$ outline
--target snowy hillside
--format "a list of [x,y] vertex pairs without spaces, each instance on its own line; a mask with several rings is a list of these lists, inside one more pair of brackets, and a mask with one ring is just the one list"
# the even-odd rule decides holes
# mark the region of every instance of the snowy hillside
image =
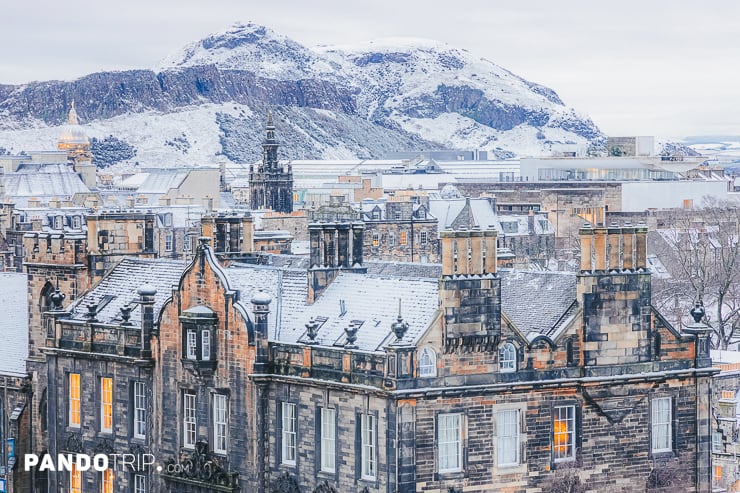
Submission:
[[462,50],[435,41],[412,39],[377,40],[358,46],[327,46],[310,49],[265,27],[252,24],[240,24],[191,44],[162,61],[156,69],[93,74],[71,82],[54,81],[0,87],[0,147],[15,152],[53,145],[72,99],[91,137],[103,138],[111,135],[134,148],[137,155],[119,166],[130,166],[137,161],[143,165],[208,164],[221,157],[242,162],[259,159],[262,122],[268,109],[275,110],[284,158],[381,157],[387,152],[439,148],[484,149],[503,157],[511,155],[547,155],[561,143],[585,148],[604,137],[590,119],[565,105],[553,90],[522,79],[493,63]]

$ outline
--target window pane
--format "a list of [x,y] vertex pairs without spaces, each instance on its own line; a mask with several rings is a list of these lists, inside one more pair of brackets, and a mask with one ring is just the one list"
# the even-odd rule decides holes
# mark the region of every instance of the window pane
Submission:
[[146,434],[146,386],[144,382],[134,382],[134,436],[137,438],[145,438]]
[[112,432],[112,389],[113,385],[112,378],[101,378],[101,406],[100,410],[101,414],[101,431],[106,432]]
[[422,352],[419,361],[419,377],[431,377],[436,376],[436,355],[434,351],[429,348],[425,348]]
[[101,484],[101,493],[113,493],[113,488],[114,474],[112,469],[107,469],[102,473]]
[[575,406],[554,407],[553,436],[553,448],[555,461],[572,460],[575,456]]
[[70,472],[70,493],[81,493],[82,489],[82,477],[81,472],[74,463]]
[[146,493],[146,476],[142,475],[135,475],[134,486],[134,493]]
[[518,464],[519,446],[519,412],[516,410],[499,411],[496,416],[497,420],[497,439],[498,465],[513,465]]
[[296,415],[295,413],[296,405],[291,403],[284,403],[282,405],[282,462],[286,464],[295,465],[296,457]]
[[210,354],[211,350],[210,345],[210,330],[204,330],[201,332],[202,346],[202,360],[210,360]]
[[361,426],[362,446],[362,478],[374,479],[376,475],[376,442],[376,421],[374,415],[363,414]]
[[218,453],[227,453],[227,396],[220,394],[214,394],[213,411],[214,421],[213,425],[214,447],[214,451]]
[[196,430],[197,426],[195,394],[189,393],[185,393],[183,403],[183,416],[184,420],[183,437],[184,446],[192,449],[195,445],[196,439]]
[[513,344],[509,343],[505,343],[502,347],[500,351],[500,370],[503,372],[512,371],[516,371],[516,350]]
[[76,373],[70,373],[69,378],[69,425],[72,427],[80,427],[80,374]]
[[187,335],[187,355],[186,355],[188,359],[197,359],[197,333],[193,330],[188,330]]
[[438,418],[438,444],[439,466],[440,472],[447,472],[460,471],[462,468],[462,448],[461,425],[461,414],[441,414]]
[[667,451],[671,451],[671,424],[672,412],[671,407],[672,403],[670,397],[656,398],[651,401],[652,439],[652,449],[654,452]]
[[321,470],[327,472],[335,472],[335,410],[328,408],[321,408]]

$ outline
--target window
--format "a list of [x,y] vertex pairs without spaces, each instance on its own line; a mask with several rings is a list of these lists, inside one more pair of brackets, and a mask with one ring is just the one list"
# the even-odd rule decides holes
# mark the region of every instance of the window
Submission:
[[376,416],[369,414],[361,414],[361,477],[364,479],[375,480],[376,476],[376,422]]
[[81,217],[79,216],[73,216],[72,218],[72,222],[73,228],[77,230],[81,229]]
[[70,472],[70,493],[82,493],[82,474],[81,472],[73,462]]
[[222,394],[213,394],[213,430],[214,452],[224,454],[227,452],[227,396]]
[[187,448],[194,448],[196,441],[197,420],[196,415],[196,397],[194,393],[188,392],[184,393],[183,406],[183,446]]
[[553,456],[555,462],[570,461],[575,459],[575,406],[560,406],[553,409],[554,416],[553,425]]
[[419,361],[419,377],[432,377],[436,376],[436,355],[435,351],[430,348],[425,348],[422,352]]
[[54,229],[58,230],[63,229],[63,217],[61,216],[54,216],[53,224],[54,228]]
[[173,250],[173,237],[172,233],[167,233],[165,237],[165,251],[170,252]]
[[715,453],[722,453],[723,451],[723,446],[722,433],[720,432],[713,432],[712,435],[712,451]]
[[425,231],[421,231],[420,234],[420,244],[422,245],[426,245],[427,243],[427,232]]
[[205,329],[201,331],[201,336],[202,360],[206,361],[211,359],[210,331],[209,329]]
[[100,432],[112,433],[113,429],[113,425],[112,421],[113,417],[113,382],[112,378],[103,377],[101,380],[101,390],[100,413]]
[[134,493],[146,493],[147,489],[147,484],[146,479],[147,479],[145,475],[137,474],[134,477]]
[[113,490],[114,478],[114,474],[113,470],[109,468],[101,473],[101,493],[113,493],[114,489]]
[[377,232],[373,232],[372,235],[372,246],[374,247],[378,247],[379,245],[379,235]]
[[292,465],[296,465],[296,404],[283,402],[282,405],[282,422],[281,455],[283,464]]
[[133,421],[133,434],[134,438],[144,439],[146,436],[146,384],[143,382],[134,382],[133,399],[133,406],[134,410]]
[[389,232],[388,242],[390,247],[394,247],[395,245],[395,233],[393,232]]
[[505,410],[499,411],[496,415],[497,445],[497,460],[498,466],[511,466],[519,464],[519,410]]
[[191,329],[187,331],[187,359],[197,359],[197,332]]
[[69,426],[79,428],[81,421],[80,382],[80,373],[69,373]]
[[400,233],[400,237],[399,241],[400,245],[406,245],[407,243],[407,232],[405,231],[401,231]]
[[512,372],[516,371],[516,349],[514,345],[510,343],[506,343],[501,346],[500,352],[500,358],[499,367],[501,372]]
[[336,448],[335,439],[335,428],[336,416],[335,409],[331,408],[321,408],[321,440],[320,444],[321,452],[321,460],[320,467],[321,471],[335,473],[335,452]]
[[652,452],[668,452],[672,450],[672,441],[671,437],[672,399],[669,397],[662,397],[660,398],[654,398],[651,402],[652,445]]
[[396,221],[400,221],[402,218],[402,212],[400,209],[396,209],[394,212],[394,217]]
[[713,469],[713,480],[715,483],[719,483],[722,481],[723,475],[723,467],[719,465],[715,465]]
[[462,414],[440,414],[438,417],[438,437],[439,473],[452,472],[457,472],[462,470]]

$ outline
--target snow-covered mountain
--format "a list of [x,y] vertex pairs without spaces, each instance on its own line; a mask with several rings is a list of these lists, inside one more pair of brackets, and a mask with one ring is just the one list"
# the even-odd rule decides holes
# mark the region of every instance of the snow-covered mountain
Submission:
[[91,136],[100,139],[111,135],[135,147],[137,155],[129,160],[148,165],[184,163],[212,163],[219,154],[239,163],[259,160],[263,121],[268,110],[274,111],[284,158],[380,157],[391,151],[443,148],[484,149],[500,155],[548,155],[559,143],[585,147],[604,138],[592,120],[565,105],[553,90],[523,79],[489,61],[436,41],[409,39],[376,40],[359,46],[325,46],[310,49],[265,27],[252,24],[238,24],[227,30],[190,44],[162,61],[155,69],[97,73],[72,81],[37,82],[16,86],[0,86],[0,147],[14,152],[52,146],[72,99]]

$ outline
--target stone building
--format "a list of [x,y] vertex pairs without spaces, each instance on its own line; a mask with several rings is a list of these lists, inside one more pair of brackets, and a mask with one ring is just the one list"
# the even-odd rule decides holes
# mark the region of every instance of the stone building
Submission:
[[713,378],[712,397],[711,442],[713,463],[712,468],[712,479],[714,491],[723,492],[735,492],[740,491],[740,470],[738,460],[738,455],[740,447],[740,408],[737,403],[740,398],[740,354],[736,351],[724,351],[712,350],[712,359],[715,366],[720,368],[720,372]]
[[293,212],[293,177],[291,165],[283,166],[278,162],[277,151],[279,146],[275,136],[275,128],[272,117],[270,112],[266,128],[266,138],[263,144],[263,161],[255,169],[254,165],[250,165],[249,175],[250,201],[250,209],[267,209],[278,212],[289,213]]
[[429,207],[416,197],[402,197],[394,200],[362,201],[361,206],[361,218],[365,224],[364,247],[367,257],[376,260],[431,263],[439,263],[439,246],[438,219],[429,212]]
[[442,230],[442,265],[363,263],[362,222],[324,222],[310,227],[311,257],[275,256],[267,266],[240,261],[237,255],[219,258],[204,237],[191,263],[160,259],[124,258],[99,284],[62,310],[60,294],[71,286],[63,283],[42,313],[44,331],[30,331],[36,371],[49,380],[46,398],[33,414],[48,439],[48,452],[152,453],[163,468],[121,467],[104,474],[86,471],[35,477],[52,491],[85,491],[222,492],[303,491],[390,491],[521,492],[553,489],[563,482],[578,481],[591,491],[711,491],[710,380],[712,375],[706,331],[701,327],[677,333],[650,304],[651,277],[646,264],[646,228],[639,227],[582,228],[582,262],[579,274],[498,270],[495,230]]

